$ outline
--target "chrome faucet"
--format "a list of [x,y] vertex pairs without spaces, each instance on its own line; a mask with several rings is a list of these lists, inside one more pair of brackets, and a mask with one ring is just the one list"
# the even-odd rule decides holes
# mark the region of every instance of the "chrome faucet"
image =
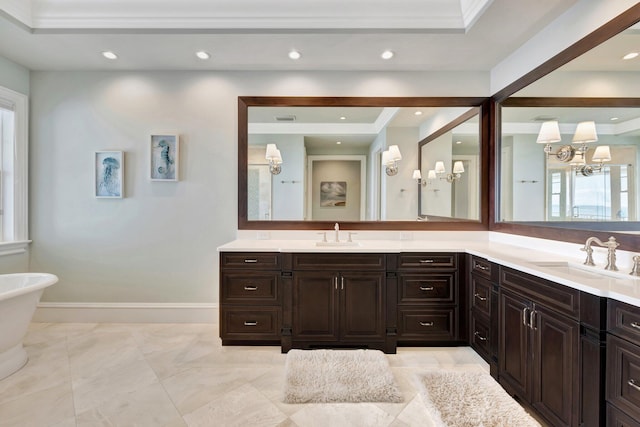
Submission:
[[605,270],[616,271],[618,270],[616,263],[616,249],[619,245],[614,237],[609,237],[608,241],[603,243],[601,240],[596,237],[589,237],[586,241],[584,247],[580,249],[587,253],[587,257],[583,265],[595,266],[592,255],[593,251],[591,245],[595,243],[600,246],[608,248],[607,265],[605,266]]
[[338,243],[339,241],[339,224],[337,223],[336,222],[334,227],[335,233],[335,242]]

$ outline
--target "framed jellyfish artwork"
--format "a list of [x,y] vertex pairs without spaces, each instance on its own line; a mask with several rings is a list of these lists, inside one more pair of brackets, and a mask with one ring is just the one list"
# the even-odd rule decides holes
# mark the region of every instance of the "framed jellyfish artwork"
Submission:
[[124,151],[96,151],[94,155],[95,182],[94,189],[96,198],[123,198],[124,167]]
[[179,181],[179,140],[178,135],[152,135],[150,143],[150,179],[153,181]]

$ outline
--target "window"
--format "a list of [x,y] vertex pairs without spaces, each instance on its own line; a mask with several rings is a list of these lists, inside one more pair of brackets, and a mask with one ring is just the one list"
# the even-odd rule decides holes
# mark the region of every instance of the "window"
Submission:
[[27,209],[28,201],[27,187],[28,169],[27,149],[28,145],[28,110],[27,97],[22,94],[0,87],[0,254],[23,252],[25,243],[28,239],[28,213]]

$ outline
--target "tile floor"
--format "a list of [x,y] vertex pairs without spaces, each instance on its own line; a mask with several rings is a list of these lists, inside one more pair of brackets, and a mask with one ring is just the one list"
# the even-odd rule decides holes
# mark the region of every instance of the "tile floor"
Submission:
[[488,370],[488,365],[469,348],[399,348],[397,355],[387,355],[395,377],[406,401],[398,404],[283,404],[281,400],[286,355],[280,353],[279,347],[221,347],[216,324],[68,324],[32,323],[24,343],[30,359],[23,369],[0,382],[0,426],[58,427],[103,426],[365,426],[432,426],[431,421],[412,382],[415,373],[425,369],[444,368]]

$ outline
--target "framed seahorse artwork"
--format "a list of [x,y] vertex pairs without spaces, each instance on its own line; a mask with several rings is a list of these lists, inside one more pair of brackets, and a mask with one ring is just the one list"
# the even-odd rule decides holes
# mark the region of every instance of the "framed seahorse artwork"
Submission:
[[150,179],[153,181],[165,181],[174,182],[179,180],[179,135],[151,135],[150,148]]
[[96,151],[94,154],[94,194],[96,198],[123,198],[124,180],[124,151]]

